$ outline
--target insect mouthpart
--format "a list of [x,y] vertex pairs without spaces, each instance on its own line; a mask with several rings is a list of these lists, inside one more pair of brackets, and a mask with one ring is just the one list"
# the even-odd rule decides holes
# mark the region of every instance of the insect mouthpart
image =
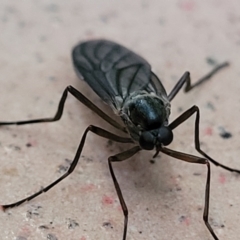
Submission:
[[153,150],[156,145],[157,150],[158,149],[161,148],[161,145],[165,145],[164,146],[168,145],[172,142],[173,138],[173,134],[171,129],[167,126],[162,126],[158,129],[153,130],[149,131],[146,131],[142,132],[139,138],[139,143],[141,147],[142,148],[146,150]]

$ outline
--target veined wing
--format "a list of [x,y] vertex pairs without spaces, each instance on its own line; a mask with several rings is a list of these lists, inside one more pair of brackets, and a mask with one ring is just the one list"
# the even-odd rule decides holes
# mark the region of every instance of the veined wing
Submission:
[[72,53],[74,66],[77,73],[83,80],[87,82],[94,91],[108,104],[116,109],[118,109],[124,102],[127,97],[133,93],[144,90],[150,93],[153,92],[158,95],[164,96],[167,99],[166,91],[158,78],[151,71],[151,67],[147,61],[138,55],[126,48],[116,43],[105,40],[93,40],[81,43],[74,48]]

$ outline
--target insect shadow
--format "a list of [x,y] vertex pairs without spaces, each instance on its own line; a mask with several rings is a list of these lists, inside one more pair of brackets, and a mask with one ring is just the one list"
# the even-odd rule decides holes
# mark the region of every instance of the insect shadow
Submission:
[[[186,71],[168,95],[159,78],[151,71],[151,67],[147,61],[138,55],[126,48],[116,43],[105,40],[94,40],[81,43],[74,48],[72,52],[73,65],[78,76],[88,84],[104,102],[110,106],[115,114],[119,116],[124,124],[120,124],[98,107],[80,92],[72,86],[67,86],[63,93],[59,103],[57,111],[54,117],[22,121],[8,122],[0,122],[0,125],[19,125],[57,121],[61,118],[64,108],[65,102],[69,93],[111,125],[122,132],[129,135],[127,137],[122,137],[96,126],[90,125],[84,132],[74,158],[67,172],[55,181],[43,189],[28,197],[14,203],[1,206],[3,210],[17,206],[36,197],[42,193],[46,192],[73,172],[79,160],[88,133],[91,132],[99,136],[116,142],[125,143],[135,143],[135,146],[125,151],[119,153],[108,158],[108,164],[111,175],[124,215],[124,226],[122,239],[126,240],[128,221],[128,210],[119,185],[114,173],[112,163],[126,160],[141,150],[155,150],[154,158],[161,152],[167,155],[183,161],[206,165],[207,169],[207,176],[205,190],[205,200],[203,214],[203,219],[207,228],[212,236],[215,240],[219,240],[208,221],[209,213],[210,181],[211,173],[210,162],[229,171],[240,173],[240,171],[224,165],[216,161],[206,154],[200,147],[199,133],[200,111],[198,107],[194,105],[183,113],[169,124],[170,107],[170,103],[174,98],[181,88],[185,85],[184,91],[188,92],[211,78],[216,72],[229,65],[227,62],[216,66],[213,70],[194,84],[191,84],[190,73]],[[195,114],[195,120],[194,141],[196,150],[204,157],[200,157],[177,151],[164,147],[171,143],[173,139],[173,130]]]

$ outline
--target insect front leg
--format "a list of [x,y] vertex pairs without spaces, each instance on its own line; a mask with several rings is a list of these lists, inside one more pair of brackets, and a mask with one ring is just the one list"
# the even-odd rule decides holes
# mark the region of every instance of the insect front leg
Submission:
[[202,158],[192,155],[180,152],[175,151],[171,149],[166,148],[162,148],[160,151],[170,156],[187,162],[201,164],[205,164],[207,167],[207,176],[205,190],[205,202],[204,207],[203,218],[204,222],[208,229],[211,234],[215,240],[219,240],[219,238],[217,237],[208,221],[209,213],[209,209],[210,189],[210,179],[211,177],[210,164],[208,160],[209,159]]
[[81,140],[74,158],[69,168],[66,173],[62,175],[62,176],[52,183],[46,187],[42,189],[36,193],[21,200],[14,203],[0,206],[1,207],[3,211],[9,208],[12,208],[18,206],[27,201],[29,201],[33,199],[43,193],[48,191],[58,183],[70,175],[74,170],[80,158],[85,142],[87,135],[89,131],[94,133],[99,136],[118,142],[125,143],[133,143],[132,139],[128,138],[121,137],[107,131],[101,128],[94,126],[90,125],[85,131],[83,135]]
[[67,99],[68,93],[69,92],[70,93],[77,99],[86,106],[92,110],[107,122],[111,125],[120,130],[124,132],[128,131],[122,126],[106,114],[81,93],[78,90],[71,86],[68,86],[64,91],[60,100],[59,103],[57,111],[54,117],[50,118],[44,118],[29,120],[22,121],[6,122],[0,122],[0,126],[3,125],[17,125],[30,124],[46,122],[51,122],[58,121],[62,116],[66,99]]
[[124,227],[123,236],[123,240],[126,240],[127,231],[128,219],[128,210],[124,199],[122,193],[121,189],[115,175],[114,170],[113,172],[112,162],[118,162],[123,161],[131,157],[135,154],[141,150],[142,149],[138,146],[136,146],[128,150],[113,156],[109,157],[108,160],[109,168],[114,184],[119,200],[123,211],[124,217]]
[[200,119],[200,111],[198,107],[194,105],[194,106],[187,110],[183,113],[169,125],[170,129],[172,129],[172,130],[177,127],[182,123],[192,116],[195,112],[196,114],[194,136],[195,148],[198,152],[206,158],[215,165],[218,166],[219,166],[229,171],[239,173],[240,175],[240,170],[231,168],[220,163],[215,160],[205,153],[200,147],[199,127]]
[[198,86],[204,82],[208,80],[216,73],[221,69],[225,67],[229,66],[229,64],[228,62],[224,62],[224,63],[218,65],[211,71],[203,77],[196,82],[197,83],[191,84],[190,72],[185,72],[183,75],[174,87],[168,96],[168,100],[171,101],[176,95],[183,86],[185,82],[186,84],[184,91],[187,92],[188,92],[197,86]]

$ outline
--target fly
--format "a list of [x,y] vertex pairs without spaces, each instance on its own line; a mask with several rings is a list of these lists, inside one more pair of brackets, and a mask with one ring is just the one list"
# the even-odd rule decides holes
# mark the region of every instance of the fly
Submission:
[[[143,58],[126,48],[116,43],[105,40],[94,40],[81,43],[74,48],[72,52],[72,59],[75,70],[80,79],[84,80],[106,104],[108,104],[112,109],[121,119],[123,124],[118,123],[105,113],[75,88],[71,86],[67,86],[63,93],[58,106],[58,109],[54,117],[13,122],[0,122],[0,125],[18,125],[58,121],[61,118],[68,93],[72,94],[78,100],[93,111],[111,125],[124,133],[128,134],[128,137],[121,137],[99,127],[91,125],[87,127],[82,137],[74,158],[67,172],[51,184],[34,194],[28,197],[14,203],[1,206],[3,210],[15,207],[38,196],[44,192],[46,192],[73,172],[80,158],[88,132],[92,132],[99,136],[116,142],[127,143],[134,143],[135,146],[125,151],[109,157],[108,162],[110,172],[124,215],[124,226],[122,239],[126,240],[128,223],[128,210],[112,166],[112,162],[121,162],[131,157],[138,152],[142,150],[155,150],[154,158],[161,152],[177,159],[187,162],[207,165],[207,174],[205,190],[205,201],[203,215],[203,219],[206,226],[212,236],[215,240],[219,240],[208,221],[209,211],[210,183],[210,162],[229,171],[240,173],[240,171],[224,165],[216,161],[209,156],[200,148],[199,129],[200,111],[198,107],[194,105],[183,113],[169,124],[170,107],[170,103],[185,83],[184,91],[188,92],[209,79],[218,71],[224,67],[229,66],[227,62],[216,66],[211,72],[199,80],[195,84],[191,84],[190,73],[186,71],[168,95],[165,89],[158,77],[152,72],[150,64]],[[195,114],[195,149],[204,157],[200,157],[176,151],[165,147],[173,141],[173,130],[189,118]]]

